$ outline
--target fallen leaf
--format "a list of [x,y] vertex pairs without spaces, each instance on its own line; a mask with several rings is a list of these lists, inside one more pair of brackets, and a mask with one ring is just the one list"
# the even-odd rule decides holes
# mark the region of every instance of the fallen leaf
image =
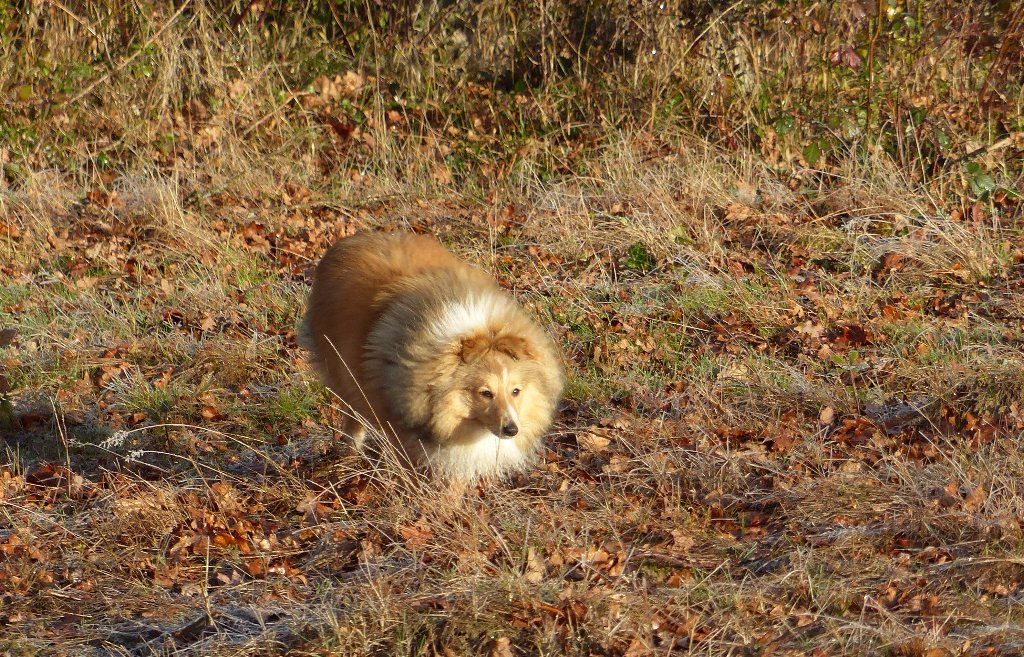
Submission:
[[489,653],[490,657],[513,657],[514,655],[511,645],[511,641],[506,637],[499,637],[492,642]]
[[981,507],[988,498],[988,492],[987,488],[984,484],[980,484],[971,491],[964,500],[964,508],[970,511],[975,511],[981,508]]
[[577,443],[585,450],[596,453],[604,450],[610,445],[611,441],[606,437],[592,431],[587,431],[577,435]]
[[14,339],[17,335],[17,330],[13,328],[9,328],[0,330],[0,348],[6,347],[12,343]]

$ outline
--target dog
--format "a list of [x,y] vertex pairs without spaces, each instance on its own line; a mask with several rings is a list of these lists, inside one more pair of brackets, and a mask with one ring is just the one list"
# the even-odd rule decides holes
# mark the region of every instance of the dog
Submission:
[[431,237],[407,233],[366,233],[341,239],[326,252],[317,267],[299,337],[321,379],[347,408],[343,432],[361,450],[367,434],[384,437],[411,466],[454,480],[473,481],[483,477],[502,477],[527,467],[535,458],[542,438],[550,426],[564,386],[564,374],[556,344],[488,274],[460,260]]

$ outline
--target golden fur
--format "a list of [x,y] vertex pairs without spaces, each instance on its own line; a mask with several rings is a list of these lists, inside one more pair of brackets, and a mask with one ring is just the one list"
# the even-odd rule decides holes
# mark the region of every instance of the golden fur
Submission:
[[485,475],[501,475],[525,467],[535,455],[543,434],[549,427],[564,383],[555,344],[488,275],[456,258],[433,238],[409,234],[362,233],[339,241],[325,253],[316,271],[300,340],[312,353],[312,359],[325,383],[352,411],[344,431],[361,447],[366,425],[381,429],[415,466],[427,466],[444,476],[466,480]]

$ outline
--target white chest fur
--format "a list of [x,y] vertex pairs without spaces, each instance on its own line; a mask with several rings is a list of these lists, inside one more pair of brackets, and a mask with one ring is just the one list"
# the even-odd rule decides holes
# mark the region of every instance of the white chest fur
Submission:
[[432,446],[427,449],[427,457],[432,467],[445,475],[466,480],[488,475],[500,477],[508,472],[519,468],[534,455],[524,452],[515,440],[503,439],[488,431],[484,431],[474,440],[452,443],[441,446]]

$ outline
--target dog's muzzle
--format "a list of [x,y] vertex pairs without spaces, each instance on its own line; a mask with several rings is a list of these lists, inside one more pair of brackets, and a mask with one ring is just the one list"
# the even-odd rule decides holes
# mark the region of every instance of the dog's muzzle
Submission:
[[503,424],[501,428],[501,437],[505,438],[509,438],[513,437],[518,434],[519,428],[515,423],[509,422],[510,423]]

